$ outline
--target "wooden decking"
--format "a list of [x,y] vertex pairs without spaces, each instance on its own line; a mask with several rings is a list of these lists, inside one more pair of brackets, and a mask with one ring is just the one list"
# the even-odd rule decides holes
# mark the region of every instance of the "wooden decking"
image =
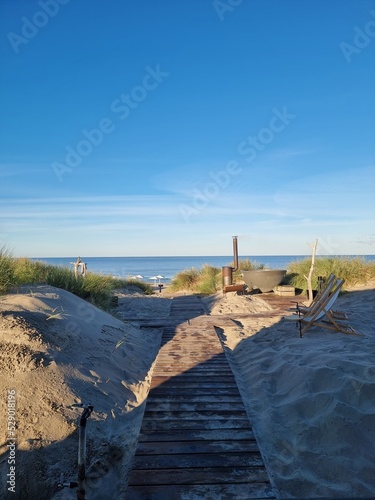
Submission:
[[148,398],[126,497],[130,500],[145,499],[155,500],[184,499],[233,499],[274,498],[267,473],[239,393],[235,380],[209,316],[204,316],[205,312],[201,300],[195,296],[184,296],[173,299],[169,320],[173,322],[164,328],[162,343],[153,374],[151,389]]

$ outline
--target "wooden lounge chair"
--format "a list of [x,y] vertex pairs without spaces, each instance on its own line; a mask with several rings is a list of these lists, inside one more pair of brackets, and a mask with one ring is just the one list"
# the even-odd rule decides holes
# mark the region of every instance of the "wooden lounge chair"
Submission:
[[[312,302],[309,306],[302,306],[297,302],[293,301],[291,302],[296,303],[296,307],[288,309],[300,315],[309,316],[315,312],[315,308],[320,306],[321,303],[335,291],[338,281],[334,274],[330,274],[323,288],[316,296]],[[345,312],[335,310],[331,309],[331,313],[335,319],[343,320],[347,320],[349,319]]]
[[312,326],[318,326],[327,329],[348,334],[361,335],[351,327],[345,324],[338,322],[342,319],[348,319],[346,318],[338,318],[332,310],[332,308],[339,294],[344,283],[344,280],[340,279],[336,279],[330,290],[332,292],[323,294],[322,295],[319,301],[314,303],[314,307],[309,310],[306,315],[299,313],[284,317],[285,320],[297,322],[299,327],[300,337],[302,338],[305,332]]
[[296,306],[288,310],[294,311],[300,315],[304,315],[309,314],[313,312],[315,307],[323,300],[323,298],[331,294],[336,285],[337,279],[334,274],[330,274],[324,285],[315,297],[309,306],[301,306],[299,302],[293,301],[291,302],[296,304]]

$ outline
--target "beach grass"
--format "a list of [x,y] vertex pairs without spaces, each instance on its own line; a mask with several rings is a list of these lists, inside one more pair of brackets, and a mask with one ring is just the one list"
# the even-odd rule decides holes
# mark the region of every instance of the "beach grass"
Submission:
[[13,260],[9,251],[3,246],[0,250],[0,294],[6,293],[11,287],[14,280],[13,272],[14,268],[13,264]]
[[[199,289],[206,266],[199,269],[194,267],[184,270],[178,273],[173,277],[169,286],[169,290],[173,292],[181,290],[196,291]],[[214,274],[220,270],[211,266],[210,266]]]
[[13,258],[10,253],[4,247],[0,251],[0,294],[4,294],[22,285],[34,284],[46,284],[66,290],[84,299],[105,310],[109,310],[111,306],[114,290],[130,286],[136,286],[142,290],[145,294],[153,294],[152,287],[145,283],[135,280],[118,279],[111,276],[107,276],[89,272],[84,278],[81,275],[75,276],[74,271],[68,268],[47,264],[41,261],[35,261],[25,258]]
[[[320,257],[316,259],[312,280],[313,289],[318,289],[318,276],[322,276],[324,280],[332,273],[344,280],[346,287],[358,284],[364,284],[375,279],[375,262],[369,262],[360,257],[353,258],[345,257]],[[222,289],[222,269],[205,264],[200,268],[193,268],[182,271],[174,276],[169,288],[173,292],[184,290],[204,295],[208,295],[213,294]],[[289,266],[288,272],[283,280],[282,284],[289,284],[306,292],[307,286],[307,281],[305,277],[309,274],[311,263],[311,258],[292,262]],[[233,274],[233,283],[239,282],[243,282],[242,271],[265,269],[266,265],[247,259],[240,259],[238,263],[238,269]],[[234,267],[233,261],[229,266]]]
[[[375,279],[375,262],[370,262],[361,257],[352,258],[334,256],[336,257],[316,257],[312,279],[312,285],[313,289],[318,289],[318,277],[321,276],[324,280],[332,273],[336,276],[346,281],[343,288],[360,284],[365,284]],[[307,281],[305,276],[308,276],[311,264],[311,259],[307,258],[303,260],[292,262],[288,267],[288,272],[284,280],[285,284],[289,284],[295,287],[306,291],[307,287]]]
[[[121,279],[89,272],[84,279],[81,275],[76,277],[73,270],[66,267],[55,266],[26,258],[14,258],[4,246],[0,251],[0,294],[4,294],[21,285],[34,284],[46,284],[67,290],[105,310],[110,310],[114,290],[130,286],[135,286],[139,288],[146,294],[153,294],[152,286],[141,281]],[[313,289],[318,289],[318,276],[326,278],[332,273],[345,280],[345,287],[359,284],[363,284],[375,279],[375,262],[369,262],[360,257],[353,258],[345,257],[318,257],[315,262],[314,272],[312,278]],[[205,263],[201,268],[192,268],[184,270],[174,276],[168,288],[173,292],[184,290],[203,295],[213,294],[222,289],[222,269]],[[311,262],[310,257],[305,259],[292,262],[288,267],[288,272],[284,279],[282,284],[288,284],[305,291],[307,287],[307,281],[305,277],[309,273]],[[233,274],[233,282],[242,282],[242,270],[264,269],[266,265],[247,259],[239,259],[238,268]],[[229,266],[234,267],[233,261]]]

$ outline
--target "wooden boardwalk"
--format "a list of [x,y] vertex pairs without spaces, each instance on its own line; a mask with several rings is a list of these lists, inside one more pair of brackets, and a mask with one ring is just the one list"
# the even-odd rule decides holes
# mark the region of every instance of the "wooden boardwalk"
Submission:
[[169,319],[174,323],[164,328],[161,347],[156,362],[151,386],[129,482],[126,498],[130,500],[145,499],[155,500],[184,499],[233,499],[274,498],[268,476],[239,393],[235,380],[209,316],[205,316],[203,304],[197,296],[182,296],[173,299]]

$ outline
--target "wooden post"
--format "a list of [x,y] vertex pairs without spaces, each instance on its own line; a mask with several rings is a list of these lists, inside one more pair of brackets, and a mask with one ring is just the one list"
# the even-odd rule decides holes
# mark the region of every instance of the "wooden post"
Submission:
[[87,272],[87,264],[83,262],[82,262],[80,257],[78,257],[76,262],[73,263],[74,267],[74,273],[76,278],[78,278],[78,271],[80,267],[81,269],[81,273],[82,277],[85,277]]
[[308,305],[310,305],[313,300],[312,281],[312,276],[314,268],[316,251],[318,243],[318,239],[317,238],[312,246],[310,243],[306,243],[312,248],[312,259],[309,274],[306,278],[306,276],[303,276],[307,279],[309,296],[308,299]]

